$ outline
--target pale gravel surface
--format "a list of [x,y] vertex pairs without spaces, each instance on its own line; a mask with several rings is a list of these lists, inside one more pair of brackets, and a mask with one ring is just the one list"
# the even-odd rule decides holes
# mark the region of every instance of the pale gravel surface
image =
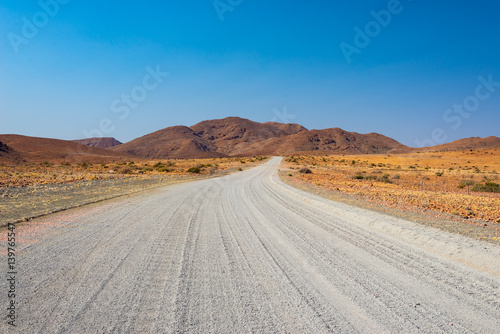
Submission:
[[196,176],[167,175],[161,176],[141,176],[96,180],[90,180],[56,184],[41,184],[23,187],[16,187],[0,188],[0,226],[27,220],[33,218],[60,211],[142,191],[175,183],[184,182],[194,179]]
[[[496,333],[500,327],[500,247],[358,208],[330,201],[283,184],[276,173],[280,159],[276,157],[264,165],[226,177],[175,185],[122,199],[117,199],[44,217],[18,227],[18,328],[8,330],[4,320],[0,326],[0,332],[39,333],[342,333]],[[2,305],[6,305],[6,282],[3,278],[0,283]],[[4,250],[1,258],[2,268],[7,267]]]

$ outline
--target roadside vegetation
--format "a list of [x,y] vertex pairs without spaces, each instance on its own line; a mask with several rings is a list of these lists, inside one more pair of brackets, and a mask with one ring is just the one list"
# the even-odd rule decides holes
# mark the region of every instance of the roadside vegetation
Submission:
[[69,183],[81,181],[102,180],[116,179],[133,177],[168,176],[173,176],[177,177],[198,175],[203,176],[212,175],[233,170],[241,170],[242,163],[251,166],[267,157],[255,156],[256,157],[236,158],[185,159],[138,160],[118,163],[98,163],[82,162],[78,163],[66,161],[60,162],[48,162],[19,164],[15,165],[0,164],[0,188],[29,186],[45,184],[54,184]]
[[115,163],[92,163],[88,162],[72,163],[67,161],[59,162],[45,162],[33,164],[11,165],[0,165],[0,226],[12,222],[29,221],[31,218],[75,207],[166,185],[213,176],[220,176],[233,172],[241,171],[243,166],[251,167],[267,157],[250,157],[244,158],[186,159],[145,161],[131,161]]
[[[286,157],[285,162],[286,169],[283,175],[293,182],[304,182],[319,188],[351,195],[382,205],[397,207],[414,211],[425,210],[432,210],[467,219],[477,219],[485,222],[500,223],[500,149],[477,149],[472,150],[449,152],[431,152],[391,155],[373,155],[325,156],[295,155]],[[312,173],[302,172],[308,168]]]

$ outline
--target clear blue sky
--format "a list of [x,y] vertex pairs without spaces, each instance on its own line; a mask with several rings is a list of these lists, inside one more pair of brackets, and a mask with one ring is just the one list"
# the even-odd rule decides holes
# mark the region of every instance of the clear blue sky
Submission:
[[[310,129],[337,127],[362,133],[379,132],[410,146],[431,138],[436,144],[470,136],[500,135],[500,3],[496,1],[447,1],[401,0],[399,5],[393,1],[264,1],[250,0],[116,1],[72,0],[56,8],[51,5],[43,9],[37,1],[6,0],[0,3],[0,132],[66,139],[85,138],[84,133],[101,133],[124,142],[171,125],[192,125],[202,120],[238,116],[261,122],[273,120],[299,123]],[[158,82],[147,75],[158,67],[166,76],[160,76]],[[370,35],[355,41],[355,27]],[[457,104],[465,104],[470,111],[447,110]],[[485,86],[478,78],[499,83]],[[378,23],[370,12],[381,12]],[[135,93],[127,103],[122,97]],[[41,0],[49,4],[56,0]]]

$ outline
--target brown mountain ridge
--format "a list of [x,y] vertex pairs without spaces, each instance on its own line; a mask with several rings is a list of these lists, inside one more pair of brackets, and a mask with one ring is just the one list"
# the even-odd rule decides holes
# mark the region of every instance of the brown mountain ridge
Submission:
[[496,148],[500,148],[500,137],[490,136],[485,138],[477,137],[473,137],[461,139],[448,143],[434,146],[417,149],[412,150],[425,151],[455,151],[475,149],[481,148],[486,149]]
[[203,121],[190,127],[184,126],[169,127],[138,138],[124,144],[110,148],[114,151],[149,158],[195,158],[229,156],[278,155],[300,153],[320,153],[324,154],[343,153],[357,154],[378,153],[386,153],[395,150],[408,150],[406,146],[388,137],[376,133],[364,134],[348,132],[338,128],[319,130],[309,130],[298,124],[287,124],[272,122],[260,123],[237,117],[227,117],[229,118]]
[[391,138],[377,133],[362,134],[346,131],[339,128],[331,128],[319,130],[309,130],[298,124],[286,124],[274,122],[259,123],[247,119],[236,117],[226,117],[228,118],[203,121],[190,127],[184,126],[174,126],[163,129],[111,148],[112,151],[148,158],[199,158],[233,156],[304,154],[372,154],[405,153],[419,151],[443,151],[482,148],[500,147],[500,138],[492,136],[485,138],[468,138],[437,146],[424,148],[413,148],[406,146]]
[[165,128],[143,136],[123,144],[113,138],[94,138],[72,141],[16,135],[0,135],[0,161],[14,162],[57,161],[75,161],[102,162],[118,160],[122,161],[134,158],[160,159],[167,158],[208,158],[234,156],[309,154],[321,155],[334,154],[370,154],[405,153],[431,151],[452,151],[485,148],[500,148],[500,138],[493,136],[483,138],[475,137],[463,139],[441,145],[422,148],[412,148],[404,145],[389,137],[376,133],[362,134],[346,131],[339,128],[331,128],[319,130],[309,130],[298,124],[286,124],[274,122],[260,123],[237,117],[203,121],[192,126],[174,126]]
[[10,134],[0,135],[0,162],[39,162],[48,161],[52,162],[56,161],[89,162],[99,162],[120,161],[129,160],[134,157],[125,154],[104,149],[84,145],[70,141],[55,139],[34,137]]
[[93,137],[95,138],[91,138],[76,140],[72,140],[72,142],[74,142],[88,146],[100,148],[104,149],[116,146],[122,144],[122,143],[114,138],[110,137]]

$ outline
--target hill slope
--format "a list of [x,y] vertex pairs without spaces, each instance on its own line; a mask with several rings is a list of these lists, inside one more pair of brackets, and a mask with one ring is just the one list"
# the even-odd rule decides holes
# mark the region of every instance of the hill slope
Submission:
[[122,143],[114,138],[110,137],[93,137],[95,138],[91,138],[76,140],[72,140],[72,142],[75,142],[84,145],[93,147],[102,148],[104,149],[116,146],[122,144]]
[[215,120],[203,121],[191,127],[195,134],[207,141],[210,141],[215,147],[217,151],[227,155],[255,155],[255,146],[271,138],[283,138],[293,134],[308,130],[297,124],[263,123],[254,122],[249,120],[236,117],[227,117],[229,118]]
[[394,150],[405,150],[407,147],[392,139],[376,133],[368,134],[360,134],[336,128],[320,130],[308,130],[299,124],[285,124],[273,122],[260,123],[237,117],[230,117],[222,119],[209,120],[198,123],[190,127],[182,126],[177,126],[166,128],[133,140],[127,143],[111,148],[113,151],[131,154],[149,158],[193,158],[227,156],[278,155],[302,152],[317,153],[385,153]]
[[[385,153],[391,152],[394,150],[405,150],[407,147],[388,137],[376,133],[366,134],[361,134],[345,131],[339,128],[333,128],[329,129],[304,131],[296,134],[262,143],[261,147],[262,153],[258,154],[292,154],[296,153],[323,154],[334,153],[341,154],[345,153],[354,154]],[[274,152],[272,153],[263,153],[265,152]]]
[[22,161],[22,159],[19,153],[14,150],[13,148],[6,144],[0,141],[0,161],[4,162],[5,161]]
[[121,153],[84,145],[70,141],[46,138],[33,137],[18,135],[0,135],[0,142],[3,142],[3,147],[7,146],[11,150],[5,154],[0,154],[1,161],[25,161],[30,162],[53,161],[74,161],[78,162],[82,161],[95,162],[131,159],[131,156]]
[[377,133],[361,134],[336,128],[317,130],[309,130],[298,124],[286,124],[274,122],[261,123],[237,117],[226,117],[228,118],[203,121],[192,126],[171,126],[143,136],[123,144],[113,138],[93,138],[70,141],[14,135],[0,135],[0,161],[38,161],[53,160],[104,161],[129,159],[135,156],[152,159],[173,158],[209,158],[230,156],[279,155],[303,153],[308,154],[371,154],[404,153],[422,151],[450,151],[500,147],[500,138],[492,136],[484,138],[475,137],[463,139],[441,145],[423,148],[414,148],[408,147],[391,138]]
[[484,138],[476,137],[472,137],[458,140],[445,144],[428,147],[417,149],[413,150],[428,151],[453,151],[475,149],[500,148],[500,137],[490,136]]
[[135,155],[147,158],[195,158],[218,157],[225,155],[216,151],[215,145],[195,134],[193,130],[185,126],[173,126],[154,132],[118,146],[112,147],[110,150],[123,153]]

